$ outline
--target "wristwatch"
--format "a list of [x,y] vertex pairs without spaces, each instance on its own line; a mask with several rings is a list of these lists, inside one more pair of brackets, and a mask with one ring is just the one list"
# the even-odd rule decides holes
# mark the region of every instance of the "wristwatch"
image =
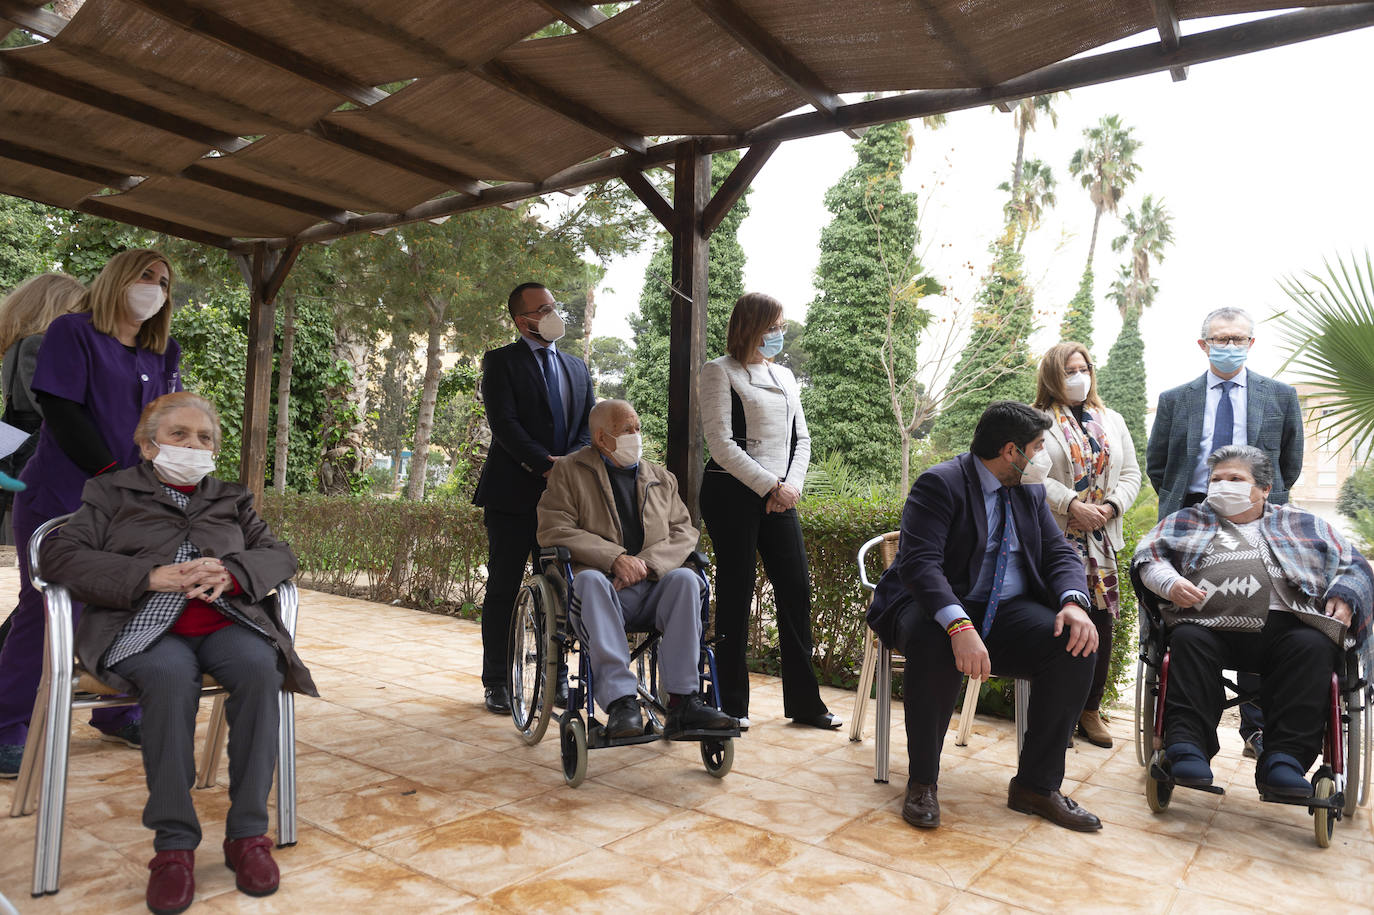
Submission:
[[1061,608],[1063,604],[1072,603],[1080,607],[1085,613],[1090,612],[1092,608],[1088,600],[1082,595],[1078,593],[1070,593],[1066,595],[1061,603]]

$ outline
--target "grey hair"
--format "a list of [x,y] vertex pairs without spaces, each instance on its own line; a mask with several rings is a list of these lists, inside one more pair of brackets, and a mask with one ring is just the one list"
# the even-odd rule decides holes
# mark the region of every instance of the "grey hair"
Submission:
[[1274,480],[1274,470],[1272,462],[1266,453],[1259,449],[1250,445],[1230,444],[1216,450],[1206,459],[1209,473],[1222,463],[1234,461],[1247,464],[1256,486],[1263,489],[1272,487]]
[[1249,336],[1254,337],[1255,322],[1252,316],[1245,310],[1238,307],[1226,306],[1214,310],[1207,314],[1202,324],[1200,339],[1206,339],[1210,336],[1212,322],[1218,318],[1228,320],[1244,319],[1249,324]]
[[624,415],[637,415],[633,405],[626,400],[614,399],[600,400],[592,407],[588,417],[589,430],[593,435],[602,430]]

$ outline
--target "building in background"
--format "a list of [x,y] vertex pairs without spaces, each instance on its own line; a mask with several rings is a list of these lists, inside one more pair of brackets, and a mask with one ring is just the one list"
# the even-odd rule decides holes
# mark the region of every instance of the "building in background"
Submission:
[[1296,384],[1296,388],[1302,409],[1304,425],[1304,455],[1303,472],[1291,488],[1292,501],[1334,523],[1342,530],[1348,530],[1348,522],[1337,513],[1336,504],[1341,486],[1354,470],[1363,465],[1369,455],[1367,448],[1356,449],[1343,439],[1324,431],[1330,424],[1329,416],[1333,408],[1325,405],[1330,397],[1320,392],[1312,384]]

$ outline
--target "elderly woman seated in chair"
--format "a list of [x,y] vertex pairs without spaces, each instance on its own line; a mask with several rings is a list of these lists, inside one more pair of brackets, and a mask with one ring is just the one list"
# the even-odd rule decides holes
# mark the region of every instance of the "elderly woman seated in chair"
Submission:
[[1144,586],[1168,602],[1162,607],[1171,654],[1164,718],[1165,752],[1175,783],[1193,787],[1211,786],[1210,758],[1218,751],[1216,732],[1224,701],[1222,669],[1256,672],[1263,678],[1260,703],[1266,714],[1265,745],[1256,767],[1256,784],[1262,795],[1290,798],[1310,797],[1313,788],[1305,776],[1321,750],[1329,703],[1331,677],[1347,637],[1367,646],[1374,581],[1366,560],[1328,523],[1301,508],[1266,503],[1275,476],[1268,456],[1254,447],[1231,444],[1209,456],[1210,481],[1206,502],[1165,517],[1140,543],[1133,560]]
[[275,539],[253,508],[253,497],[244,486],[208,477],[222,433],[214,407],[200,396],[186,392],[164,395],[145,407],[134,434],[144,460],[140,465],[91,479],[85,487],[81,506],[66,526],[42,545],[41,566],[45,579],[66,586],[87,605],[76,634],[76,651],[85,667],[108,685],[137,695],[143,710],[143,756],[149,795],[142,822],[156,833],[146,902],[154,913],[182,912],[194,897],[194,851],[202,836],[190,795],[194,774],[193,741],[202,674],[211,676],[228,691],[230,802],[223,853],[240,891],[259,897],[274,892],[280,879],[267,836],[267,802],[278,751],[279,693],[283,687],[317,696],[313,683],[266,598],[271,590],[294,574],[298,564],[288,545]]

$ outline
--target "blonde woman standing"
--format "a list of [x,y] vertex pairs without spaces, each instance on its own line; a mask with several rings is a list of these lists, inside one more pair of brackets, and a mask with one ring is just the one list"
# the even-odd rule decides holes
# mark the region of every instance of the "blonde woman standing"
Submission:
[[1077,729],[1091,744],[1111,748],[1113,739],[1104,724],[1099,709],[1110,665],[1113,621],[1120,615],[1116,555],[1123,546],[1122,515],[1134,504],[1142,479],[1132,439],[1121,415],[1105,406],[1098,394],[1094,365],[1084,344],[1068,341],[1056,345],[1043,356],[1039,369],[1035,407],[1050,413],[1054,423],[1046,433],[1044,451],[1050,467],[1045,483],[1047,503],[1061,528],[1082,553],[1093,607],[1090,615],[1098,630],[1099,640],[1093,682]]

